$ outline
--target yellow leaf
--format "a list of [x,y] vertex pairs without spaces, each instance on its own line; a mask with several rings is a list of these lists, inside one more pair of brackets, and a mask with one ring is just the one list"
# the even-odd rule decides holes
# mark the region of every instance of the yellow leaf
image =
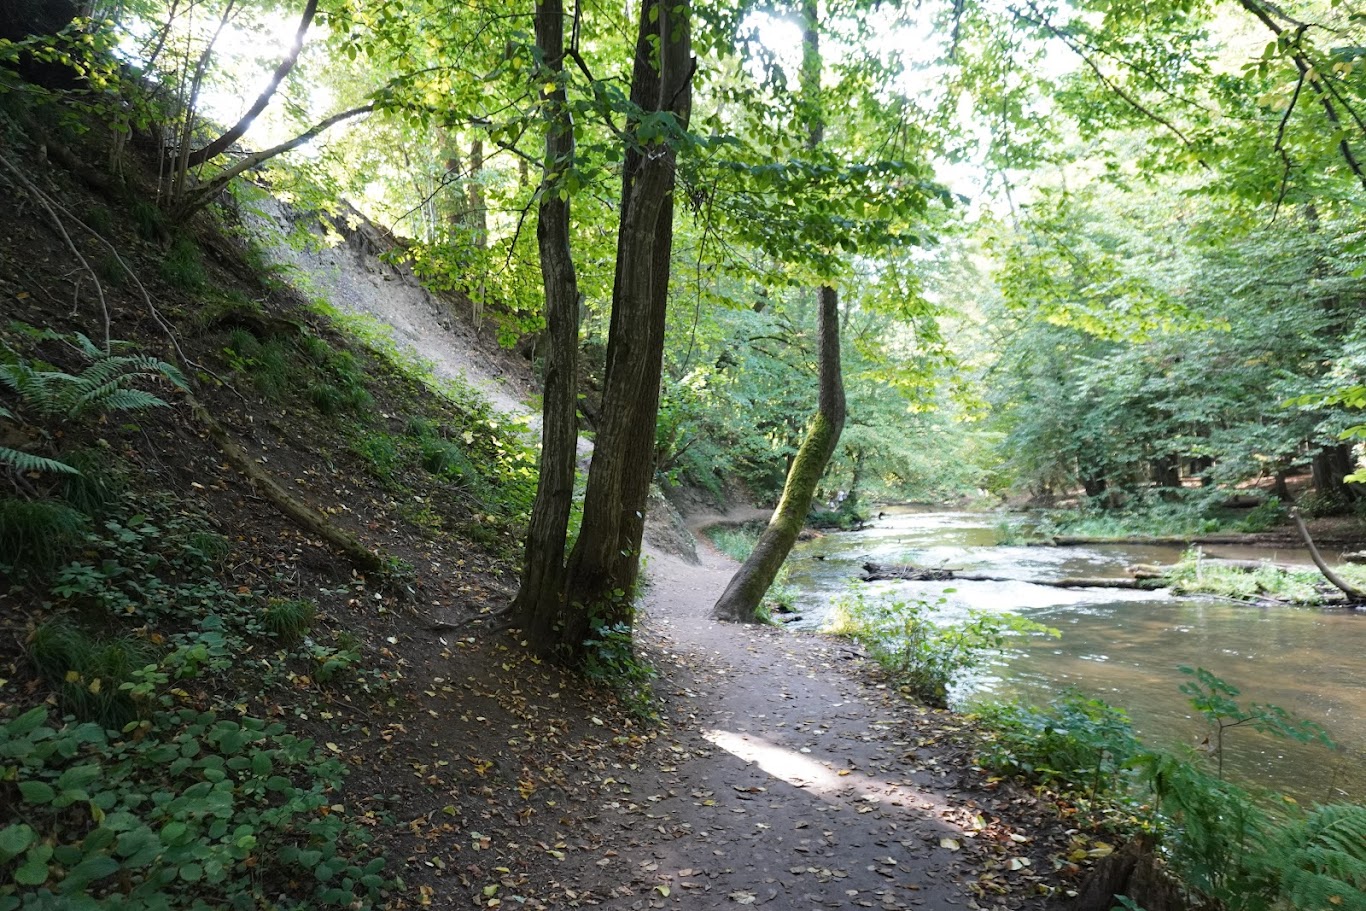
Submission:
[[553,82],[546,82],[542,87],[542,91],[546,94],[551,94],[557,91],[557,85]]
[[65,681],[71,683],[76,682],[80,680],[80,674],[74,670],[68,670],[65,675]]
[[1091,857],[1098,858],[1105,857],[1113,853],[1114,849],[1112,845],[1102,842],[1097,842],[1095,846],[1086,853]]
[[96,678],[89,684],[88,689],[91,694],[99,694],[102,688],[102,681],[100,678]]
[[960,843],[956,840],[950,837],[945,836],[940,839],[940,846],[951,851],[956,851],[960,849]]
[[667,898],[670,894],[670,888],[666,885],[659,885],[655,887],[657,892],[662,896]]

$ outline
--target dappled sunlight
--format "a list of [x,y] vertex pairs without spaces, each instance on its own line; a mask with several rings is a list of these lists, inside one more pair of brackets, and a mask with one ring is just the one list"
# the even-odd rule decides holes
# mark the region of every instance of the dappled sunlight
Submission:
[[840,806],[862,803],[870,807],[899,807],[935,815],[946,828],[961,832],[967,831],[944,816],[955,808],[939,796],[909,785],[869,775],[866,771],[836,768],[832,760],[790,749],[759,736],[714,729],[703,732],[704,738],[719,748],[747,763],[752,763],[771,776],[803,790],[826,803]]

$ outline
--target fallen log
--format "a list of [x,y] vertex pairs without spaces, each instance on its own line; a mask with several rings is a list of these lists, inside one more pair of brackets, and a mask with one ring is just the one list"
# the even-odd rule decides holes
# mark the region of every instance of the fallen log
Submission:
[[1025,546],[1083,546],[1106,545],[1150,545],[1183,546],[1191,544],[1232,545],[1243,545],[1251,543],[1255,540],[1246,534],[1229,535],[1208,534],[1185,536],[1133,536],[1117,537],[1095,536],[1053,536],[1038,540],[1031,540],[1023,542]]
[[992,582],[1019,582],[1057,588],[1103,588],[1137,590],[1154,590],[1166,587],[1160,579],[1146,578],[1098,577],[1079,577],[1056,579],[1024,579],[980,573],[966,572],[957,569],[925,568],[908,565],[864,563],[863,582],[892,580],[915,581],[969,581]]

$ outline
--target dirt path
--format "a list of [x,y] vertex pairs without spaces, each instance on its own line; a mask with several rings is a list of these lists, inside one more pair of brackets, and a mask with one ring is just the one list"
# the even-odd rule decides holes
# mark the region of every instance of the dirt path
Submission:
[[[618,789],[599,809],[604,850],[590,860],[606,883],[594,898],[611,908],[717,908],[749,904],[783,908],[868,908],[1043,907],[1033,872],[1048,856],[1030,857],[1032,837],[1002,822],[996,811],[1013,803],[1002,795],[963,790],[978,783],[954,738],[954,716],[917,707],[868,677],[863,660],[837,639],[764,627],[739,627],[710,620],[709,612],[735,565],[703,544],[700,566],[655,553],[647,564],[650,587],[638,635],[661,671],[667,735],[651,761],[617,773]],[[1010,894],[985,899],[985,886],[1002,885]]]

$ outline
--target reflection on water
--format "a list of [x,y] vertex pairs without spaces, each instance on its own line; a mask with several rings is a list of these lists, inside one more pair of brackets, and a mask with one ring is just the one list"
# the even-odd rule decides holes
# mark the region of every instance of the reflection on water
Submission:
[[[1242,690],[1240,702],[1276,704],[1325,726],[1339,744],[1339,750],[1289,743],[1240,728],[1226,735],[1230,774],[1289,793],[1304,802],[1366,798],[1366,614],[1338,609],[1261,608],[1211,600],[1171,598],[1164,593],[1058,589],[1032,585],[1028,580],[1083,576],[1122,576],[1131,563],[1173,563],[1181,548],[1157,546],[1065,548],[998,546],[997,516],[892,509],[872,528],[801,543],[789,560],[789,584],[799,590],[800,626],[819,627],[835,598],[849,591],[864,562],[900,562],[987,572],[1019,581],[931,583],[900,582],[856,583],[865,592],[936,601],[943,597],[945,619],[959,619],[970,609],[1013,611],[1062,631],[1061,639],[1021,638],[1019,649],[973,684],[979,693],[1043,703],[1069,686],[1126,708],[1145,739],[1171,747],[1198,744],[1206,730],[1179,692],[1181,665],[1204,667]],[[1292,550],[1206,547],[1211,556],[1307,563],[1308,555]]]

